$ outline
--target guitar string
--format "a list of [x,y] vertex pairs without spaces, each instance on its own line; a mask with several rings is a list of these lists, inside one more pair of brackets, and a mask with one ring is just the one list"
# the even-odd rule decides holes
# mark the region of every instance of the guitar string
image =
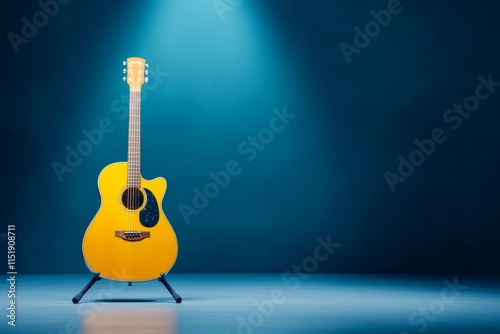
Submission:
[[136,152],[135,131],[136,131],[135,127],[136,125],[135,121],[137,110],[137,106],[136,91],[133,92],[134,102],[133,110],[132,125],[132,139],[131,137],[132,145],[132,181],[132,208],[135,210],[130,214],[132,215],[131,224],[131,230],[133,230],[133,224],[135,219],[136,199],[137,186],[136,183]]
[[139,112],[140,104],[140,90],[134,90],[130,89],[129,116],[129,140],[127,182],[127,187],[128,191],[127,202],[127,228],[128,232],[132,231],[134,220],[137,214],[136,210],[136,205],[138,204],[140,188],[139,155],[140,143],[138,143],[140,130],[139,126],[140,118]]
[[129,129],[129,143],[128,166],[128,184],[127,209],[128,207],[127,216],[128,216],[127,223],[127,231],[131,231],[131,210],[133,203],[134,199],[133,197],[134,193],[133,186],[134,186],[133,181],[133,163],[134,149],[133,144],[134,122],[133,123],[135,105],[134,96],[134,91],[130,89],[130,96]]
[[[139,134],[140,118],[140,93],[141,95],[140,89],[135,91],[134,92],[134,109],[132,122],[133,124],[132,140],[133,144],[133,184],[134,188],[133,195],[133,199],[134,211],[133,215],[132,224],[135,223],[135,218],[139,218],[139,214],[136,207],[139,203],[138,202],[140,189],[140,174],[139,170],[140,148],[140,143],[137,141],[140,140]],[[131,226],[132,229],[136,226]],[[132,254],[132,248],[131,251]],[[132,261],[131,264],[132,267]]]
[[[130,224],[133,225],[134,223],[137,212],[135,212],[136,206],[137,205],[136,198],[136,192],[138,191],[136,181],[137,178],[136,173],[136,161],[137,159],[135,129],[136,125],[135,119],[137,114],[137,91],[133,91],[134,101],[134,107],[132,119],[132,162],[132,188],[134,189],[132,192],[132,206],[134,210],[131,214],[133,218]],[[130,260],[130,265],[132,268],[132,257],[131,255]],[[132,256],[133,250],[132,246],[130,250]],[[130,226],[131,231],[135,226]]]
[[134,109],[135,105],[134,96],[134,91],[130,91],[130,132],[129,145],[130,149],[129,166],[130,175],[129,176],[130,180],[129,181],[129,199],[130,201],[128,215],[129,215],[128,230],[131,231],[131,225],[132,215],[131,211],[133,203],[134,189],[133,191],[134,185],[133,181],[134,177],[134,153],[133,138],[132,136],[134,132]]
[[[138,191],[139,191],[137,183],[137,158],[138,160],[137,153],[138,155],[137,148],[137,139],[136,135],[137,131],[137,122],[138,104],[137,91],[134,91],[134,110],[132,122],[133,122],[132,142],[133,148],[133,166],[132,164],[133,172],[133,181],[132,179],[134,191],[132,193],[133,198],[134,218],[131,223],[132,224],[134,223],[136,214],[135,210],[137,209]],[[131,226],[132,230],[135,226]]]
[[[140,100],[140,90],[135,92],[136,106],[134,116],[134,157],[134,180],[137,189],[133,192],[135,197],[134,200],[138,210],[139,205],[140,193],[140,173],[139,169],[140,157],[139,129],[140,105],[139,106]],[[139,213],[135,212],[138,218]]]
[[[133,100],[131,119],[131,163],[131,197],[132,197],[131,208],[136,209],[135,207],[137,203],[136,192],[138,191],[136,183],[136,161],[137,157],[136,146],[136,125],[137,103],[137,91],[131,92],[131,96]],[[132,226],[134,219],[131,219],[130,225],[130,231],[134,227]],[[132,217],[134,217],[135,213],[131,213]]]
[[134,114],[135,106],[134,91],[130,91],[130,97],[132,100],[130,112],[130,151],[130,189],[129,193],[130,197],[129,224],[129,231],[132,230],[132,221],[131,223],[132,217],[132,207],[134,204],[134,147],[134,136],[133,138],[134,130]]
[[128,214],[128,231],[130,231],[130,225],[131,215],[130,210],[132,203],[133,197],[132,199],[133,191],[132,189],[133,187],[132,181],[133,177],[133,170],[132,166],[133,162],[133,154],[132,137],[131,137],[133,130],[133,115],[134,105],[133,92],[131,89],[130,94],[130,111],[129,118],[130,116],[129,124],[130,122],[129,128],[130,126],[129,133],[130,137],[129,138],[129,160],[128,164],[129,174],[129,192],[128,196],[129,202],[128,209],[129,207]]
[[[140,196],[140,174],[139,170],[140,148],[139,138],[140,124],[139,118],[140,116],[140,90],[131,92],[131,97],[133,98],[131,118],[131,166],[131,179],[130,181],[132,190],[131,193],[131,205],[134,209],[134,211],[138,208]],[[133,230],[134,219],[130,219],[129,229]],[[133,218],[138,214],[135,212],[130,214]]]

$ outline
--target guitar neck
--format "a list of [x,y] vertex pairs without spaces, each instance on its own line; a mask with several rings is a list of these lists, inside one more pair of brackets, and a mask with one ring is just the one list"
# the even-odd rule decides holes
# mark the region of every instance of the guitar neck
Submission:
[[140,132],[141,90],[131,90],[130,91],[129,116],[128,150],[128,159],[127,182],[127,187],[140,187],[141,180],[140,163]]

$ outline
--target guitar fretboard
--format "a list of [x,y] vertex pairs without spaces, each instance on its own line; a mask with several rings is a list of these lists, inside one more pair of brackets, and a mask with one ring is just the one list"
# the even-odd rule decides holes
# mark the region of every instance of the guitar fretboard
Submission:
[[140,187],[141,178],[140,165],[140,114],[141,92],[140,90],[130,90],[129,121],[128,150],[128,161],[127,184],[128,187]]

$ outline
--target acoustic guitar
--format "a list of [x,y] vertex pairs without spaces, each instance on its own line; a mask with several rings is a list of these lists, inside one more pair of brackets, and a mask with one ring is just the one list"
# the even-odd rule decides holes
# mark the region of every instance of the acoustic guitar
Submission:
[[162,176],[149,181],[141,177],[140,135],[141,87],[147,80],[147,65],[144,58],[131,57],[125,62],[124,79],[129,86],[130,94],[128,142],[128,161],[112,163],[103,169],[98,178],[98,187],[101,199],[100,208],[88,227],[84,236],[82,246],[83,255],[88,269],[103,278],[120,281],[136,282],[156,279],[168,272],[177,260],[178,245],[175,233],[162,209],[162,202],[166,189],[166,181]]

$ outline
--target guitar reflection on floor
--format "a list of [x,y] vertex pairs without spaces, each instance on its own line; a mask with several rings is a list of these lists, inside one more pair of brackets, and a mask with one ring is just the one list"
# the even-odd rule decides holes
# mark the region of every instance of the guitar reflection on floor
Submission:
[[143,334],[155,334],[159,333],[172,334],[177,334],[176,325],[175,310],[168,309],[144,307],[145,308],[123,309],[116,308],[110,309],[104,309],[97,311],[91,316],[82,317],[82,334],[118,333]]

